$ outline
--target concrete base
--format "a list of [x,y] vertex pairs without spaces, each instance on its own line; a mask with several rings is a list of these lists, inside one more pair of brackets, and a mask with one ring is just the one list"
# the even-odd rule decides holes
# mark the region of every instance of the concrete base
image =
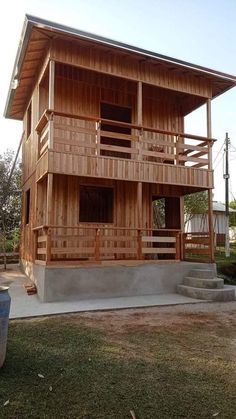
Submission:
[[171,293],[175,293],[178,284],[182,283],[184,277],[188,274],[191,269],[199,269],[203,268],[216,270],[215,264],[207,264],[186,262],[172,263],[164,263],[156,264],[150,263],[137,266],[121,266],[81,267],[66,267],[44,266],[38,265],[22,260],[21,265],[24,271],[36,285],[39,297],[42,302],[62,301],[73,301],[94,298],[104,298],[153,295]]
[[178,285],[177,289],[180,294],[191,298],[210,301],[234,301],[235,299],[235,292],[234,288],[233,288],[211,289],[194,287],[185,285]]

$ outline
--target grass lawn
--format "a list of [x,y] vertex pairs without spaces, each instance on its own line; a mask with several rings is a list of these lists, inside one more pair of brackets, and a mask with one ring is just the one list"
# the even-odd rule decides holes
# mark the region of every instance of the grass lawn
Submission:
[[236,309],[234,305],[234,311],[223,313],[184,312],[175,307],[146,309],[54,317],[34,320],[16,321],[10,323],[7,359],[0,373],[0,418],[41,418],[78,418],[91,419],[95,418],[118,419],[132,418],[131,410],[137,419],[192,418],[236,418]]

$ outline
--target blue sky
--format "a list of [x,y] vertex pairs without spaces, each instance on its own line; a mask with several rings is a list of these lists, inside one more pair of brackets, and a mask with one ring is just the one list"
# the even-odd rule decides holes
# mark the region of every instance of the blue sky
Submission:
[[[236,76],[236,0],[148,0],[144,1],[136,0],[80,0],[54,1],[23,0],[4,2],[4,8],[1,12],[0,49],[4,64],[1,68],[0,89],[0,154],[7,148],[16,149],[19,141],[22,129],[22,123],[6,120],[2,117],[13,65],[19,41],[25,13],[31,14],[128,43],[140,47],[222,71]],[[212,106],[213,137],[218,140],[214,148],[213,158],[215,158],[222,146],[227,130],[231,139],[230,167],[231,171],[231,199],[236,196],[236,140],[236,87],[222,96],[213,101]],[[185,132],[200,134],[206,134],[206,125],[205,110],[201,109],[186,119]],[[214,199],[224,201],[223,165],[223,150],[218,156],[216,160]]]

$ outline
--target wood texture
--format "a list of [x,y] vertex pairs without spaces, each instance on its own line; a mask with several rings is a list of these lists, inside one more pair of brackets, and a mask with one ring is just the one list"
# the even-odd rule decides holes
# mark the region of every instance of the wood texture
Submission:
[[[27,260],[36,260],[39,264],[74,261],[91,262],[130,260],[176,260],[192,254],[192,249],[199,250],[199,254],[209,255],[209,243],[203,238],[195,238],[195,242],[182,237],[183,227],[183,194],[213,188],[213,174],[211,168],[210,100],[207,106],[208,138],[184,134],[184,116],[191,107],[189,96],[195,101],[197,96],[200,102],[211,96],[211,87],[206,79],[202,80],[194,75],[171,72],[162,66],[154,68],[153,63],[138,63],[136,58],[118,59],[119,54],[106,54],[101,50],[76,47],[71,43],[60,43],[55,39],[49,60],[44,63],[44,69],[30,99],[32,109],[31,134],[23,141],[23,196],[30,187],[31,196],[29,225],[24,224],[24,209],[22,219],[21,256]],[[114,189],[113,218],[111,223],[80,223],[80,191],[81,185],[110,187]],[[167,207],[166,228],[155,233],[152,223],[152,195],[169,198]],[[101,119],[101,103],[108,104],[130,109],[131,123]],[[112,138],[112,144],[103,144],[100,137]],[[24,129],[27,124],[27,115],[24,116]],[[110,127],[114,127],[114,131],[109,131]]]

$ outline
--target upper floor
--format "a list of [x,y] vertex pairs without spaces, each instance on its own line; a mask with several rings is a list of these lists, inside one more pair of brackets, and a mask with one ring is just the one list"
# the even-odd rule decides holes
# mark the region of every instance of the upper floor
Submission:
[[[24,127],[23,158],[24,182],[36,171],[36,180],[40,180],[47,172],[153,183],[180,185],[196,189],[213,188],[212,156],[211,99],[235,85],[236,78],[225,74],[156,54],[32,17],[26,17],[21,44],[19,48],[6,108],[6,117],[23,119]],[[184,117],[204,103],[206,107],[206,138],[184,133]]]

